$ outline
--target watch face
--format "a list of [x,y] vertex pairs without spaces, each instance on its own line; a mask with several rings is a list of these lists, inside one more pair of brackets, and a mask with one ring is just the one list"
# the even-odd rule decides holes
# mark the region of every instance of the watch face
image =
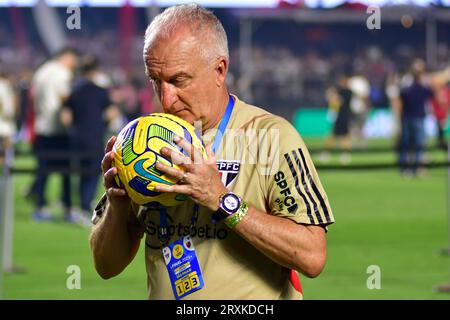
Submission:
[[238,202],[240,202],[238,197],[232,194],[228,194],[230,195],[225,196],[223,200],[223,204],[226,210],[230,211],[234,211],[235,210],[239,207],[240,203]]

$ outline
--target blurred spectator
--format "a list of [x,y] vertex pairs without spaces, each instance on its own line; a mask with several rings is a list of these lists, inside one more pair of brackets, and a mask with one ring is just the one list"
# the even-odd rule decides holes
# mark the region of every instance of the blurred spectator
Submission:
[[88,223],[92,209],[91,204],[96,192],[100,173],[99,168],[104,152],[104,140],[106,129],[106,123],[116,117],[118,113],[116,107],[112,106],[107,89],[102,86],[108,83],[99,69],[97,58],[89,56],[84,59],[81,67],[82,75],[82,79],[78,82],[69,98],[65,104],[63,121],[67,126],[71,126],[71,143],[72,149],[79,156],[78,161],[79,167],[84,171],[88,171],[80,174],[79,186],[79,190],[82,213],[78,218],[84,223]]
[[0,73],[0,164],[2,164],[4,160],[3,158],[4,152],[12,147],[14,135],[16,130],[15,123],[16,100],[13,87],[11,83],[6,74]]
[[438,131],[437,140],[437,144],[440,149],[447,150],[447,142],[445,136],[445,130],[448,114],[450,111],[450,68],[448,68],[442,72],[438,72],[431,76],[431,82],[434,94],[434,96],[431,102],[434,114],[436,118]]
[[158,110],[158,104],[155,103],[156,98],[154,94],[152,86],[149,84],[148,86],[144,86],[140,89],[138,94],[141,107],[142,107],[141,112],[142,115],[147,115],[154,112],[162,112],[162,108]]
[[401,133],[401,110],[400,87],[400,76],[397,74],[393,74],[388,77],[386,84],[386,94],[388,98],[390,108],[394,117],[394,135],[393,133],[396,148],[398,148],[400,143],[399,144]]
[[[338,140],[340,148],[342,152],[340,158],[341,163],[346,164],[350,163],[351,138],[350,133],[350,123],[352,114],[351,105],[353,94],[349,87],[349,81],[350,77],[347,75],[340,75],[337,88],[328,89],[327,96],[330,105],[337,109],[337,115],[334,124],[332,133],[325,142],[325,149],[329,150],[334,147],[336,140]],[[327,151],[320,155],[320,161],[328,161],[329,155]]]
[[[399,153],[399,161],[401,173],[406,176],[412,175],[422,175],[424,171],[420,166],[423,160],[423,152],[425,145],[425,128],[426,104],[433,96],[433,92],[422,83],[425,70],[425,66],[424,62],[420,60],[416,60],[412,66],[412,84],[402,89],[400,93],[401,105],[401,133]],[[411,156],[412,160],[408,158],[408,152],[412,152]]]
[[370,84],[364,76],[360,75],[356,75],[349,79],[349,87],[352,92],[352,98],[350,102],[350,105],[352,113],[351,129],[355,142],[362,146],[366,146],[366,138],[364,134],[364,127],[367,120],[369,110],[370,90]]
[[112,103],[118,107],[118,116],[108,123],[106,136],[110,136],[113,135],[117,135],[120,131],[127,123],[127,119],[122,111],[122,100],[123,102],[121,87],[116,85],[110,88],[110,96]]
[[[51,220],[52,216],[46,207],[47,203],[45,196],[45,189],[50,171],[54,171],[59,168],[65,170],[69,169],[70,161],[68,154],[69,138],[60,118],[63,105],[70,94],[73,73],[77,65],[77,54],[73,49],[65,48],[56,54],[54,58],[43,64],[35,73],[32,82],[32,86],[34,102],[35,124],[36,139],[35,150],[38,160],[38,172],[35,185],[37,196],[36,208],[33,217],[36,221],[47,220]],[[65,212],[65,220],[68,222],[75,222],[71,212],[71,203],[70,176],[67,172],[62,174],[63,180],[63,189],[62,200]]]
[[20,131],[19,140],[26,140],[26,125],[27,115],[31,107],[30,100],[30,87],[33,74],[31,70],[24,67],[19,73],[17,84],[17,90],[19,103],[16,117],[16,123],[17,127]]
[[128,122],[129,122],[141,116],[142,114],[141,100],[140,99],[139,92],[141,85],[137,78],[129,78],[125,85],[121,87],[121,96],[122,94],[121,105],[122,111]]

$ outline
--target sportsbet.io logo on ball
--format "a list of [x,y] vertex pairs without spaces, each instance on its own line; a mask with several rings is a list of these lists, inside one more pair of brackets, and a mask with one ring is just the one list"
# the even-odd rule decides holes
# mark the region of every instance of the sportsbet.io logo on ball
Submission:
[[175,135],[183,138],[202,152],[202,156],[206,159],[206,152],[200,135],[191,124],[178,117],[169,114],[155,113],[137,119],[131,122],[121,130],[115,143],[113,149],[115,156],[113,164],[118,170],[116,181],[120,187],[125,188],[131,199],[139,205],[155,205],[159,204],[169,207],[178,205],[188,198],[184,195],[171,193],[159,193],[154,191],[155,186],[161,184],[172,185],[178,182],[157,169],[155,163],[160,162],[177,169],[182,170],[182,168],[175,164],[169,159],[160,154],[161,148],[166,147],[188,156],[187,152],[177,145],[173,140]]

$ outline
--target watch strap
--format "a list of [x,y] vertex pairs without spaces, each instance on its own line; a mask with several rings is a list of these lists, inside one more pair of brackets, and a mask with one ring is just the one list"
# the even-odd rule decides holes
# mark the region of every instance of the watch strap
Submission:
[[239,222],[243,220],[247,213],[249,208],[247,203],[244,201],[242,201],[240,206],[237,212],[227,217],[224,221],[227,226],[231,229],[234,229]]

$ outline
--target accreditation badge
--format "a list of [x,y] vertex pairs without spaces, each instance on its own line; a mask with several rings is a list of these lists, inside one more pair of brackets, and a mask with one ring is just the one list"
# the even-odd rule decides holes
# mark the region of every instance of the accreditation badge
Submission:
[[192,238],[190,236],[186,236],[163,248],[162,251],[167,269],[168,271],[172,287],[175,298],[178,300],[200,289],[204,286],[204,283],[200,267],[193,244]]

